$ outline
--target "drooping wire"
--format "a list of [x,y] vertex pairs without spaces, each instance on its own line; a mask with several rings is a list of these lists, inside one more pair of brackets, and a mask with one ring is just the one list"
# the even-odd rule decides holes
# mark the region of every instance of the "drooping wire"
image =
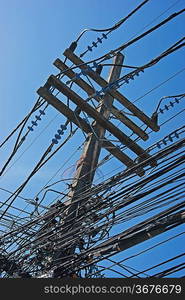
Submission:
[[90,31],[99,32],[108,32],[107,35],[111,33],[113,31],[120,27],[125,21],[137,11],[145,4],[150,0],[145,0],[130,13],[125,17],[121,19],[121,20],[111,27],[102,29],[96,29],[92,28],[88,29],[85,29],[80,33],[75,42],[77,43],[85,33]]

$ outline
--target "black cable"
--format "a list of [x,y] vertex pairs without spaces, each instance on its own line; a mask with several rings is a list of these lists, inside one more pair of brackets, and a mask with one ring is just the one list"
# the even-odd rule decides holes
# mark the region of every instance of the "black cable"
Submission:
[[[3,205],[6,204],[14,195],[14,197],[8,205],[3,213],[0,217],[0,220],[3,217],[11,206],[14,201],[24,188],[28,182],[33,176],[48,160],[49,159],[61,148],[61,145],[56,149],[54,153],[50,155],[50,157],[45,160],[46,157],[51,150],[51,148],[53,144],[51,144],[47,149],[43,155],[42,156],[40,160],[37,164],[33,170],[21,186],[18,188],[16,190],[3,204]],[[68,141],[69,137],[62,143],[62,146]],[[71,135],[70,136],[71,138]]]
[[19,143],[20,137],[25,126],[27,122],[31,115],[45,103],[45,100],[43,103],[39,104],[38,104],[39,102],[37,101],[30,113],[26,116],[23,120],[12,132],[1,145],[5,145],[4,144],[17,130],[21,125],[21,128],[18,134],[18,136],[15,143],[14,147],[11,154],[10,155],[8,159],[2,168],[0,172],[0,176],[1,176],[8,165],[14,156],[24,140],[25,140],[25,136]]
[[163,100],[164,102],[164,100],[169,98],[184,97],[185,95],[185,94],[178,94],[180,95],[168,96],[164,96],[160,99],[155,111],[156,112],[158,112],[160,106]]
[[[184,256],[185,254],[185,253],[183,253],[181,254],[176,256],[172,258],[162,262],[151,267],[144,270],[143,272],[147,271],[145,272],[147,272],[151,270],[167,263],[179,258]],[[157,275],[158,274],[151,276],[149,277],[156,277]],[[142,273],[139,273],[141,272],[137,273],[134,275],[138,275]]]
[[[185,232],[180,232],[182,233],[179,233],[173,236],[162,241],[155,244],[154,245],[132,255],[125,258],[118,262],[123,263],[125,261],[132,259],[141,255],[147,252],[152,250],[157,247],[169,242],[174,239],[180,236],[185,234]],[[99,271],[95,273],[101,272]],[[114,265],[113,263],[112,267]]]
[[121,19],[121,20],[111,27],[103,29],[95,29],[93,28],[85,29],[80,33],[75,42],[76,43],[78,42],[85,33],[90,31],[99,32],[108,32],[108,34],[120,27],[125,21],[137,11],[145,4],[150,0],[145,0],[130,13],[125,17]]
[[148,30],[132,40],[128,42],[113,50],[113,52],[121,51],[137,41],[154,31],[162,26],[174,18],[175,18],[179,15],[185,12],[185,9],[183,9],[181,10],[176,13],[174,13],[167,18],[165,19],[161,22]]
[[[172,78],[178,74],[180,72],[177,73],[173,76],[168,79],[168,80]],[[135,102],[138,101],[141,97],[137,99],[133,102]],[[158,86],[156,87],[154,88],[156,88],[160,87]],[[164,84],[166,82],[165,80]],[[144,97],[146,95],[145,93]],[[183,71],[183,70],[182,69],[182,71]]]

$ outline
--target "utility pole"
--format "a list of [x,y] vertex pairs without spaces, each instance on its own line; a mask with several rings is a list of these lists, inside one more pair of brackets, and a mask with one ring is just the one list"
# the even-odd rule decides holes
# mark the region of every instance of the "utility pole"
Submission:
[[[74,177],[75,178],[72,184],[71,190],[69,193],[69,199],[68,203],[71,205],[68,211],[68,215],[66,219],[69,223],[78,213],[78,208],[82,203],[82,201],[75,202],[76,199],[79,199],[80,195],[84,193],[88,189],[92,186],[92,184],[96,170],[102,146],[103,141],[105,136],[106,129],[101,126],[94,120],[92,127],[94,133],[90,133],[84,147],[84,149],[76,169],[76,173]],[[113,62],[113,66],[110,71],[108,79],[109,83],[115,82],[120,77],[121,71],[121,65],[123,64],[124,56],[120,53],[118,53]],[[110,94],[106,94],[102,99],[97,109],[98,113],[108,120],[111,112],[111,109],[114,99]]]
[[[105,137],[106,130],[116,138],[121,144],[125,146],[143,161],[147,161],[145,165],[157,165],[154,160],[148,160],[151,156],[139,145],[109,120],[112,114],[144,141],[149,138],[146,132],[117,108],[113,105],[114,99],[126,108],[138,119],[155,131],[159,131],[159,126],[149,117],[117,90],[116,82],[120,77],[124,57],[119,51],[116,55],[113,61],[113,65],[111,69],[107,81],[99,75],[101,74],[80,59],[71,49],[66,49],[63,55],[81,70],[80,74],[76,73],[66,65],[66,59],[63,63],[60,59],[55,60],[54,65],[66,76],[73,82],[79,86],[83,91],[87,93],[88,98],[84,99],[58,77],[51,74],[44,86],[39,88],[37,93],[51,105],[66,117],[68,121],[73,123],[88,135],[86,139],[82,155],[78,161],[75,175],[65,202],[65,215],[62,216],[63,222],[58,232],[59,240],[65,236],[65,241],[73,240],[73,234],[77,236],[71,245],[67,242],[67,249],[65,243],[56,248],[54,257],[58,259],[63,255],[63,263],[64,258],[75,254],[76,248],[84,242],[79,229],[83,223],[77,217],[83,213],[89,207],[97,204],[95,198],[93,203],[88,194],[92,186],[102,147],[110,153],[124,165],[129,168],[137,166],[137,162],[131,157],[125,153],[115,144]],[[53,94],[51,88],[56,89],[65,97],[74,103],[76,106],[74,110]],[[84,73],[90,79],[94,81],[100,91],[97,90],[83,78]],[[90,124],[79,115],[83,112],[95,120]],[[140,167],[134,172],[139,176],[143,176],[145,171]],[[92,98],[98,102],[98,106],[95,108],[89,103]],[[64,271],[60,267],[56,269],[55,275]],[[62,254],[61,248],[64,248],[65,255]],[[78,241],[81,237],[82,241]]]

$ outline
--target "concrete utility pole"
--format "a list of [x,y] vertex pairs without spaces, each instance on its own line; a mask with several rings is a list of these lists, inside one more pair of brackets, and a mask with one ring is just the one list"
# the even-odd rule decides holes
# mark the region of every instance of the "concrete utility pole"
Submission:
[[[101,150],[103,141],[105,134],[106,130],[95,121],[94,120],[92,127],[95,134],[91,133],[88,135],[88,139],[85,144],[84,149],[76,169],[76,173],[74,177],[75,179],[72,185],[71,190],[69,193],[69,203],[74,202],[77,198],[79,199],[81,194],[83,194],[87,189],[91,187],[93,181]],[[118,53],[114,60],[113,64],[116,64],[111,68],[108,79],[108,82],[111,83],[119,79],[124,58],[124,56],[120,53]],[[102,98],[102,100],[97,110],[99,113],[101,115],[108,120],[111,112],[111,109],[114,99],[111,95],[107,94]],[[67,220],[68,222],[78,214],[77,208],[82,204],[82,201],[72,204],[68,211],[68,215]]]

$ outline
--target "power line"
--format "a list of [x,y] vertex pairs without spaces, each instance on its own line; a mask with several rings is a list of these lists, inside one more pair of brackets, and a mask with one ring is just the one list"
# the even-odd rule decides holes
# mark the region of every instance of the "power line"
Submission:
[[120,27],[124,22],[136,12],[145,4],[150,0],[146,0],[144,1],[132,11],[127,16],[123,18],[114,25],[112,27],[101,29],[95,29],[91,28],[89,29],[85,29],[80,33],[75,42],[76,43],[78,42],[85,33],[90,31],[99,32],[108,32],[107,35],[111,33],[113,31]]

